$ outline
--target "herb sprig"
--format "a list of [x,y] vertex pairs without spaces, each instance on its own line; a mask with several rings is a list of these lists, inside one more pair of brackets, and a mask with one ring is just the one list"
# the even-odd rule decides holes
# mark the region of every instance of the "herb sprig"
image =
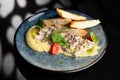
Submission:
[[98,41],[98,40],[92,31],[91,33],[90,31],[90,35],[93,42],[97,43]]
[[41,28],[45,27],[44,26],[44,22],[43,19],[39,19],[37,24],[36,27]]

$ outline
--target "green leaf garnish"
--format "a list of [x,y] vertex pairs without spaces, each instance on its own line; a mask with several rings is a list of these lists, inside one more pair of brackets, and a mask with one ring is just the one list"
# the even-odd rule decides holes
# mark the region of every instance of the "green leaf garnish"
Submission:
[[52,38],[53,42],[56,42],[57,43],[62,41],[62,36],[58,33],[53,33]]
[[67,41],[62,37],[60,33],[53,33],[52,36],[52,41],[60,45],[60,46],[64,46],[67,45]]
[[37,24],[40,28],[43,28],[44,26],[44,21],[41,19],[40,18]]
[[91,33],[90,31],[90,35],[93,42],[97,43],[98,41],[98,40],[92,31]]
[[88,49],[86,50],[89,54],[92,50],[92,48]]
[[61,61],[57,62],[60,64],[64,64],[65,63]]

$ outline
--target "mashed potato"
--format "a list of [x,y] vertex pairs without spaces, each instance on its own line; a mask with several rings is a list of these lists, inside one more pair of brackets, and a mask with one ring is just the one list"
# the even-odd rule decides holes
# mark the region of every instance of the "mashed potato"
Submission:
[[38,30],[39,29],[34,26],[28,30],[26,34],[26,42],[30,48],[34,49],[32,50],[40,51],[44,51],[48,52],[50,48],[50,45],[49,45],[45,43],[43,43],[33,37],[37,34]]

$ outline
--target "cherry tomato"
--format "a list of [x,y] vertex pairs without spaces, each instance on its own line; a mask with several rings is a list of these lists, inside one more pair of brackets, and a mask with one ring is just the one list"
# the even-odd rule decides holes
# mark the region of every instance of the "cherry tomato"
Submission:
[[87,36],[87,39],[91,41],[92,41],[91,37],[89,36]]
[[54,42],[51,46],[50,50],[50,54],[54,55],[57,54],[58,54],[59,49],[59,45],[55,43]]

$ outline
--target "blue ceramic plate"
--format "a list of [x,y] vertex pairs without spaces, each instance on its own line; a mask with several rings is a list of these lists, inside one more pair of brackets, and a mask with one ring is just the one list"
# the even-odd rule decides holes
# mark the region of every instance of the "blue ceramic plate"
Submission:
[[[105,34],[101,25],[96,25],[98,26],[88,29],[91,31],[95,33],[99,41],[99,46],[101,47],[98,52],[99,52],[99,54],[95,56],[91,57],[79,58],[68,57],[63,55],[64,54],[59,54],[55,56],[51,55],[48,53],[43,52],[39,52],[35,51],[28,47],[25,41],[25,35],[27,30],[37,23],[37,21],[41,18],[45,19],[59,17],[59,16],[56,11],[55,9],[53,10],[48,10],[40,12],[30,17],[23,22],[19,27],[16,32],[15,39],[14,38],[15,43],[15,47],[16,47],[20,55],[27,61],[33,65],[39,67],[39,68],[48,70],[53,71],[62,72],[66,72],[66,73],[79,71],[87,68],[91,66],[97,62],[99,60],[100,60],[105,52],[106,48],[106,38]],[[72,10],[68,10],[69,12],[82,15],[87,17],[87,19],[92,19],[91,17],[87,15],[77,11]]]

